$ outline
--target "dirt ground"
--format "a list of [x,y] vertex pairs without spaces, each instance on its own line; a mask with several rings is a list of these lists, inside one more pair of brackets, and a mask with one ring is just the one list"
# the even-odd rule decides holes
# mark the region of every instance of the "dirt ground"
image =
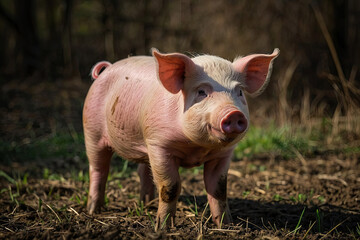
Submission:
[[[182,190],[178,204],[174,228],[164,228],[155,233],[153,225],[157,208],[157,199],[143,207],[138,203],[139,179],[135,172],[121,176],[113,175],[109,180],[107,188],[107,204],[100,214],[89,216],[85,210],[88,182],[71,177],[70,170],[80,171],[87,168],[86,160],[76,157],[38,159],[34,161],[19,160],[15,157],[0,162],[0,170],[16,180],[8,179],[3,173],[0,177],[0,239],[355,239],[360,237],[360,155],[338,151],[326,151],[308,156],[286,159],[276,156],[257,156],[232,161],[228,179],[228,193],[229,203],[234,223],[217,229],[211,220],[202,178],[202,170],[181,170]],[[62,115],[80,119],[79,107],[73,107],[74,102],[80,102],[86,91],[77,92],[76,87],[66,90],[62,89],[43,87],[48,93],[44,96],[40,88],[37,95],[22,95],[21,87],[8,85],[2,99],[6,104],[2,106],[2,114],[7,111],[2,120],[3,141],[10,141],[26,143],[32,139],[23,136],[25,131],[33,131],[33,138],[38,138],[38,129],[46,133],[67,124],[68,119],[63,119]],[[112,166],[121,168],[123,162],[114,159]],[[28,110],[27,116],[19,109],[25,105]],[[50,176],[44,176],[44,168],[50,169]],[[31,103],[27,100],[31,96],[37,101]],[[19,100],[8,104],[10,98]],[[63,97],[51,97],[52,94]],[[130,168],[137,167],[131,164]],[[32,88],[28,86],[23,89]]]
[[[88,185],[78,181],[62,179],[56,180],[28,178],[28,183],[19,186],[17,202],[11,199],[10,190],[15,195],[18,188],[1,177],[0,186],[1,191],[0,210],[0,238],[5,239],[149,239],[195,239],[201,235],[204,239],[299,239],[309,239],[352,239],[360,236],[356,232],[360,222],[360,195],[359,156],[346,156],[329,154],[306,159],[306,166],[297,159],[283,160],[268,158],[246,159],[232,163],[228,181],[228,197],[234,224],[225,226],[218,230],[209,218],[210,214],[206,204],[206,197],[201,172],[187,170],[181,173],[182,179],[182,190],[177,209],[176,224],[174,228],[165,229],[155,234],[152,221],[156,215],[157,200],[142,208],[138,203],[139,179],[135,172],[127,177],[110,179],[107,189],[108,204],[99,215],[89,216],[86,212],[83,201]],[[302,226],[295,235],[294,231],[297,226]],[[197,215],[192,212],[197,207],[198,211]]]

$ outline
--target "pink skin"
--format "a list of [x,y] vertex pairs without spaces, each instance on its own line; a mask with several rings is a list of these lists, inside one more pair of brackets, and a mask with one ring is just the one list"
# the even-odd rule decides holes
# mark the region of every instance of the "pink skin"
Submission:
[[[213,220],[218,226],[225,211],[224,224],[232,221],[226,197],[226,185],[227,173],[234,147],[246,133],[249,123],[249,113],[243,91],[253,95],[260,94],[270,77],[272,62],[280,52],[276,49],[271,55],[255,54],[235,60],[233,63],[215,56],[199,56],[192,59],[179,53],[163,54],[153,49],[153,57],[131,57],[115,63],[101,62],[94,66],[91,74],[96,80],[91,87],[85,101],[83,113],[83,121],[86,149],[90,166],[90,183],[88,203],[87,207],[90,214],[100,209],[104,201],[105,188],[111,157],[115,152],[122,157],[139,163],[138,171],[141,183],[140,199],[146,203],[154,199],[155,185],[159,195],[159,204],[157,216],[157,227],[170,214],[172,224],[176,209],[176,204],[182,186],[178,170],[180,166],[188,168],[204,164],[204,180]],[[106,68],[100,75],[100,69]]]

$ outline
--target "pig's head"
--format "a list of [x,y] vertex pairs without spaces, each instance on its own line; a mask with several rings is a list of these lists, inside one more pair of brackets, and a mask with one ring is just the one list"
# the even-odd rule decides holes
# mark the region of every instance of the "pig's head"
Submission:
[[233,145],[239,141],[245,134],[249,126],[249,112],[244,92],[254,97],[261,93],[266,86],[271,74],[272,62],[279,54],[279,50],[276,48],[272,54],[255,54],[236,59],[232,63],[219,57],[206,55],[190,58],[185,55],[177,53],[169,54],[162,54],[153,48],[153,55],[156,60],[158,77],[163,86],[171,93],[177,94],[181,91],[183,96],[184,104],[182,119],[182,128],[185,135],[194,142],[202,146],[214,148]]

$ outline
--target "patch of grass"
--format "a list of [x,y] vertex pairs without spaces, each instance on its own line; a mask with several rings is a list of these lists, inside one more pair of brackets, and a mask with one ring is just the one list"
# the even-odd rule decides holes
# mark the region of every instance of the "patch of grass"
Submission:
[[73,169],[71,172],[71,179],[73,179],[73,180],[85,183],[89,183],[89,172],[87,171],[84,172],[83,170],[77,171]]
[[120,158],[114,154],[113,160],[114,160],[120,163],[119,165],[122,164],[122,167],[119,168],[118,166],[111,166],[109,175],[108,176],[108,181],[114,180],[115,179],[119,179],[129,177],[133,171],[135,171],[137,166],[136,164]]
[[77,133],[73,131],[67,132],[61,132],[54,134],[49,135],[45,137],[37,138],[24,142],[6,142],[0,139],[0,152],[2,155],[4,161],[11,162],[14,158],[18,161],[25,160],[27,161],[32,160],[61,157],[64,158],[72,158],[77,156],[81,159],[86,159],[86,156],[84,142],[84,138],[82,133]]
[[130,218],[134,216],[134,212],[135,210],[130,208],[129,206],[128,209],[128,217],[130,217]]
[[243,191],[242,195],[245,199],[250,193],[250,191]]
[[194,167],[189,169],[189,168],[180,167],[179,170],[179,174],[187,173],[189,172],[193,174],[193,175],[197,175],[201,173],[203,170],[203,165],[200,166],[196,167]]
[[134,207],[133,209],[128,206],[128,216],[130,217],[137,216],[139,217],[144,215],[145,211],[145,209],[143,201],[140,201],[139,205],[134,202]]
[[321,204],[325,203],[326,200],[324,196],[320,196],[317,198],[320,203]]
[[[300,132],[293,132],[289,127],[285,127],[279,128],[272,125],[265,128],[255,127],[250,127],[248,132],[244,139],[240,141],[235,150],[234,156],[238,159],[245,157],[250,157],[256,154],[269,153],[280,155],[286,158],[294,157],[294,148],[301,152],[306,152],[310,150],[309,140],[307,136]],[[266,169],[260,169],[264,171]]]
[[147,214],[151,223],[153,229],[155,229],[156,225],[155,227],[155,223],[152,218],[149,212],[147,212]]
[[15,205],[19,205],[19,203],[16,198],[19,197],[19,193],[13,193],[12,190],[11,186],[9,186],[9,194],[11,202],[17,204]]
[[[23,202],[19,202],[17,198],[26,190],[27,192],[28,178],[29,174],[28,173],[24,173],[22,177],[18,172],[17,177],[11,177],[7,174],[4,171],[0,170],[0,177],[4,177],[9,183],[8,188],[1,188],[0,193],[3,193],[8,192],[11,202],[17,204],[15,205],[19,205]],[[17,189],[14,192],[13,188]]]
[[79,196],[78,194],[74,193],[70,198],[71,201],[73,201],[78,204],[81,205],[86,206],[86,204],[85,205],[83,204],[88,202],[87,201],[87,195]]
[[315,195],[314,197],[314,189],[311,189],[310,192],[306,193],[299,193],[295,195],[290,196],[289,200],[297,204],[310,204],[312,205],[317,204],[321,204],[325,203],[326,200],[324,196],[320,195]]
[[62,174],[52,173],[50,169],[46,168],[44,168],[43,173],[43,179],[48,180],[52,180],[65,181],[64,176],[60,175]]
[[349,147],[345,146],[344,149],[341,150],[346,154],[359,154],[360,152],[360,147]]
[[136,215],[140,217],[141,216],[144,214],[144,202],[142,201],[140,201],[139,207],[135,202],[134,204]]
[[300,203],[304,203],[308,198],[306,194],[303,194],[299,193],[297,197],[297,201]]
[[189,205],[193,205],[194,205],[194,209],[193,209],[189,206],[189,210],[196,216],[198,216],[198,207],[197,205],[195,195],[194,197],[194,204],[192,204],[188,198],[186,198],[187,201]]
[[308,201],[308,196],[306,194],[300,193],[298,195],[294,197],[295,196],[291,196],[290,199],[292,202],[297,203],[305,203],[306,201],[307,199]]
[[273,197],[274,202],[275,201],[279,201],[283,200],[283,196],[282,198],[279,194],[275,194]]

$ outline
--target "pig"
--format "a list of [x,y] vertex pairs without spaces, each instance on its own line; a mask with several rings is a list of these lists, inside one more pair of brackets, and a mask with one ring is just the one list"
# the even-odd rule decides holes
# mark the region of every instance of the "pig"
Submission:
[[138,173],[140,177],[140,200],[146,203],[155,198],[155,188],[158,193],[158,208],[156,220],[156,228],[167,219],[172,219],[166,223],[173,225],[177,201],[181,191],[181,182],[178,170],[180,166],[187,168],[203,165],[203,177],[213,221],[218,227],[224,214],[222,223],[231,223],[232,219],[227,200],[227,173],[235,146],[244,136],[249,127],[249,112],[245,95],[255,96],[261,93],[267,85],[271,74],[273,61],[279,54],[279,50],[275,49],[272,54],[254,54],[238,58],[231,62],[216,56],[202,55],[191,57],[178,53],[163,54],[156,49],[152,49],[152,56],[136,56],[121,60],[113,64],[105,61],[97,63],[93,68],[91,74],[94,81],[86,97],[83,109],[83,122],[86,150],[89,162],[90,183],[87,209],[90,214],[98,211],[104,202],[105,189],[111,157],[115,153],[127,160],[138,163]]

